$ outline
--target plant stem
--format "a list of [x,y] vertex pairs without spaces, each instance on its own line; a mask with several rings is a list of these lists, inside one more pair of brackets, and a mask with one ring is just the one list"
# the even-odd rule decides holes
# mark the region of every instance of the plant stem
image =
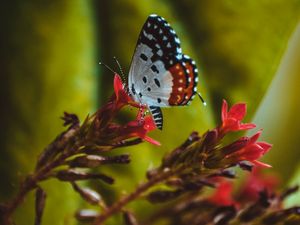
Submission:
[[[67,158],[73,154],[78,148],[81,144],[75,142],[70,150],[60,154],[59,157],[48,163],[44,166],[40,168],[32,174],[27,176],[23,181],[20,186],[19,192],[17,194],[11,201],[3,205],[1,210],[0,213],[3,215],[0,215],[0,222],[1,222],[5,225],[13,224],[12,219],[12,217],[11,219],[13,213],[16,209],[23,201],[26,195],[31,191],[35,189],[40,181],[47,179],[51,171],[58,166],[62,164],[65,160]],[[70,139],[64,141],[71,141],[71,137]]]
[[143,193],[156,184],[168,178],[173,175],[179,171],[174,171],[170,170],[168,171],[162,173],[162,174],[155,176],[148,181],[138,186],[135,191],[128,195],[120,199],[120,200],[109,207],[99,216],[95,219],[94,225],[100,225],[111,216],[116,213],[122,210],[123,207],[132,201],[136,199]]
[[38,182],[46,178],[50,171],[61,163],[65,157],[59,157],[59,158],[55,160],[43,167],[32,175],[28,175],[20,185],[20,189],[17,195],[5,206],[4,219],[3,218],[4,222],[5,225],[12,224],[11,217],[12,214],[15,210],[23,201],[26,195],[37,187]]

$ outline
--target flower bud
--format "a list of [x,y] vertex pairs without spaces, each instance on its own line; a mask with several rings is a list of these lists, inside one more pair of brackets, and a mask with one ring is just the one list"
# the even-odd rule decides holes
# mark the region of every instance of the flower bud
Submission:
[[247,137],[243,137],[238,140],[226,146],[221,149],[223,155],[225,156],[233,153],[240,150],[241,149],[247,145],[249,141],[249,138]]
[[157,168],[153,169],[151,169],[147,171],[146,176],[148,180],[149,180],[155,176],[159,174],[158,173],[161,171]]
[[213,145],[217,143],[216,142],[218,135],[217,129],[213,129],[213,130],[207,132],[204,138],[206,139],[203,140],[203,144],[202,144],[206,150],[207,149],[214,150],[214,148],[209,148]]
[[147,196],[147,200],[151,202],[152,203],[160,203],[164,202],[169,201],[176,198],[177,197],[182,193],[182,190],[169,191],[163,190],[159,190],[157,191],[152,192]]
[[244,170],[249,171],[251,172],[253,168],[254,165],[251,163],[247,161],[242,161],[238,163],[239,167]]
[[171,178],[166,181],[166,184],[169,186],[177,187],[181,187],[183,184],[183,180],[181,178],[177,178],[173,177],[175,178]]
[[97,167],[102,164],[105,160],[105,158],[101,156],[95,155],[84,155],[86,156],[81,156],[76,158],[69,162],[70,167],[80,167],[93,168]]
[[88,209],[83,209],[78,211],[77,211],[75,215],[75,217],[78,221],[83,222],[91,223],[95,221],[95,220],[99,215],[99,213],[97,211]]
[[132,212],[127,211],[126,210],[123,214],[124,221],[126,225],[138,225],[138,224],[137,220]]
[[130,157],[128,154],[125,154],[116,156],[108,157],[107,157],[95,155],[88,155],[80,156],[74,159],[69,162],[70,167],[77,167],[90,168],[94,168],[104,164],[126,164],[130,162]]
[[61,117],[61,118],[64,122],[65,123],[62,125],[67,126],[73,127],[74,126],[79,126],[80,121],[79,120],[78,116],[75,114],[64,112],[64,116]]
[[75,182],[72,182],[73,189],[80,194],[81,197],[88,202],[93,205],[99,205],[102,200],[100,194],[97,192],[88,188],[82,188],[78,186]]
[[106,175],[98,173],[96,174],[84,173],[86,172],[79,171],[72,169],[68,169],[70,170],[62,170],[57,172],[56,176],[59,180],[64,181],[75,181],[79,180],[96,179],[100,179],[105,182],[109,184],[112,184],[114,181],[114,179]]
[[227,178],[232,178],[230,179],[236,178],[236,172],[233,170],[224,170],[222,171],[221,171],[220,175]]
[[213,174],[210,175],[209,178],[216,177],[224,177],[232,179],[236,177],[236,172],[233,170],[225,169],[227,170],[222,170]]
[[237,212],[236,208],[233,206],[223,206],[225,207],[221,207],[214,212],[214,224],[220,225],[223,224],[228,224],[230,220],[231,220],[236,216]]
[[299,186],[297,184],[296,186],[289,188],[283,192],[281,196],[280,197],[281,200],[283,200],[290,195],[298,191],[299,190]]
[[267,193],[265,192],[260,192],[260,196],[259,200],[255,203],[251,205],[241,213],[239,217],[240,221],[245,222],[249,222],[260,216],[264,214],[269,207],[270,205],[270,201]]
[[181,146],[181,148],[185,148],[194,142],[199,140],[200,138],[199,134],[197,133],[199,132],[194,132],[196,131],[192,132],[188,138]]

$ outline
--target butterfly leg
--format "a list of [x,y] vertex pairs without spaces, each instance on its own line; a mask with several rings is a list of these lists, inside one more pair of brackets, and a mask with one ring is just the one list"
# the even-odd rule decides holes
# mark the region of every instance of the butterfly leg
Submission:
[[146,113],[145,107],[140,103],[138,109],[139,109],[138,113],[137,118],[140,124],[144,122],[144,120]]
[[154,120],[155,124],[156,125],[158,129],[162,130],[163,124],[163,117],[162,112],[160,107],[154,106],[149,106],[149,109],[151,113]]

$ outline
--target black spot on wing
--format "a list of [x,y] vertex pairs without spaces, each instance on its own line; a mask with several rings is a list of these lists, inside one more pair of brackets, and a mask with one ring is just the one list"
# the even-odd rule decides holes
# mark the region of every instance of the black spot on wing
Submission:
[[157,86],[160,87],[160,83],[158,79],[156,78],[154,78],[154,81]]
[[145,54],[141,53],[143,54],[140,54],[140,58],[144,60],[145,61],[149,60],[148,59],[148,58]]
[[153,55],[151,59],[152,62],[156,61],[159,57],[167,61],[168,61],[169,57],[173,55],[181,55],[181,51],[180,42],[178,37],[175,32],[167,21],[163,18],[157,15],[150,15],[147,19],[141,30],[138,41],[137,45],[140,43],[146,44],[148,46],[152,49]]
[[132,84],[131,89],[132,94],[135,95],[136,93],[134,86],[134,84]]
[[147,78],[144,76],[142,79],[144,83],[147,83]]
[[157,73],[158,75],[159,71],[156,66],[157,65],[152,65],[151,68],[152,71]]

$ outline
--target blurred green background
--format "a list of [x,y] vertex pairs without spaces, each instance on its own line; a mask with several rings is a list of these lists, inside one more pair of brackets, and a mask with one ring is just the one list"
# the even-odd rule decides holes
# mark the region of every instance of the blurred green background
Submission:
[[[196,60],[200,73],[199,89],[208,104],[206,108],[197,99],[188,107],[175,107],[163,110],[165,121],[163,131],[156,131],[151,135],[163,144],[160,148],[145,143],[133,148],[123,149],[118,152],[130,152],[132,159],[131,165],[100,169],[119,178],[113,187],[125,193],[131,191],[138,182],[144,179],[145,171],[157,165],[165,153],[181,143],[193,129],[202,132],[215,126],[220,120],[220,110],[222,99],[226,99],[231,104],[241,101],[247,103],[248,107],[247,121],[253,120],[265,131],[262,139],[274,144],[273,150],[262,160],[273,165],[273,170],[281,176],[283,186],[300,182],[300,118],[300,62],[300,0],[217,0],[208,1],[184,0],[142,0],[138,1],[128,0],[53,0],[29,1],[13,0],[2,2],[0,10],[1,23],[0,76],[1,105],[0,110],[1,121],[0,138],[0,174],[1,178],[0,201],[8,199],[14,194],[22,177],[33,170],[36,158],[43,148],[63,129],[59,118],[64,111],[73,112],[79,115],[81,119],[101,106],[113,92],[112,75],[97,64],[100,60],[114,67],[113,55],[118,58],[124,70],[128,71],[139,32],[148,15],[154,13],[163,16],[172,25],[181,40],[183,51]],[[76,224],[73,215],[74,211],[84,205],[77,195],[72,192],[70,185],[51,180],[43,184],[49,196],[43,221],[43,225],[58,224]],[[30,195],[14,216],[18,224],[33,224],[33,199]],[[121,193],[115,193],[101,183],[93,183],[94,187],[105,192],[107,200],[112,201]],[[141,218],[152,210],[149,204],[144,202],[134,205]],[[300,196],[289,199],[289,204],[300,202]],[[122,224],[118,218],[110,224]]]

